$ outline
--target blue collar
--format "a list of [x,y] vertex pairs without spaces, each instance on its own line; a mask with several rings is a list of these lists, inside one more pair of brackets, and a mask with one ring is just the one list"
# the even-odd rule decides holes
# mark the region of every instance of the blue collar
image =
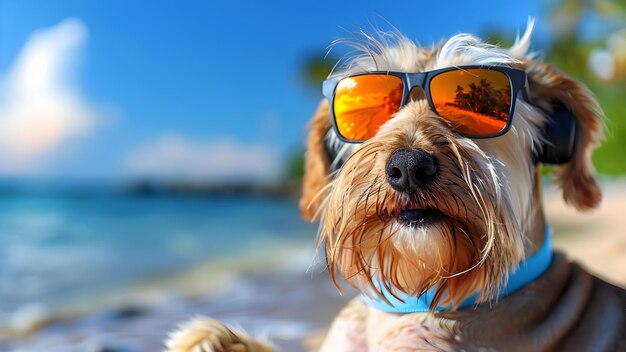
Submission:
[[[534,254],[519,264],[518,268],[509,276],[507,284],[501,291],[498,298],[503,298],[530,283],[540,276],[547,270],[551,263],[553,254],[551,246],[552,236],[552,228],[546,227],[545,239],[541,248]],[[392,305],[389,304],[379,298],[370,298],[364,294],[361,295],[362,300],[371,307],[387,312],[396,313],[428,312],[435,295],[436,289],[431,289],[422,295],[416,296],[412,296],[398,291],[394,292],[401,300],[396,298],[379,283],[374,282],[379,286],[383,295]],[[478,294],[474,294],[467,298],[460,304],[459,309],[467,308],[479,305],[476,302]],[[447,311],[451,310],[449,306],[437,306],[435,312]]]

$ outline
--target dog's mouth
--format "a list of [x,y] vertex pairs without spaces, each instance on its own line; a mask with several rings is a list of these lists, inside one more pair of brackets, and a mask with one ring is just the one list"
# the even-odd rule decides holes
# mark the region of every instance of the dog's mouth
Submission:
[[445,216],[442,212],[436,209],[429,208],[423,209],[417,208],[412,209],[405,209],[400,211],[398,215],[398,219],[401,223],[405,225],[418,226],[427,226],[442,220]]

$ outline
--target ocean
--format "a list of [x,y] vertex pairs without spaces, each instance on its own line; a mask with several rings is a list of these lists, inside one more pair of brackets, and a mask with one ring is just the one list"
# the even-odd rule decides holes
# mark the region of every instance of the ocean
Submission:
[[296,202],[292,200],[260,196],[224,195],[220,196],[128,195],[109,187],[97,188],[53,187],[45,185],[4,185],[0,186],[0,325],[15,324],[21,315],[34,310],[49,312],[66,309],[78,302],[88,302],[92,297],[101,299],[163,277],[174,276],[203,263],[222,260],[247,262],[248,266],[263,265],[246,256],[251,252],[270,251],[275,244],[302,243],[314,249],[316,226],[300,220]]

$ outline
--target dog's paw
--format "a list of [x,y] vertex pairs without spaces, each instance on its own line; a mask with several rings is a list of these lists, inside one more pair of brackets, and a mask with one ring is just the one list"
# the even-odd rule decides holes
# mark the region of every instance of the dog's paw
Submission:
[[253,340],[241,332],[230,328],[218,321],[207,317],[196,317],[180,325],[178,329],[170,334],[166,343],[166,352],[263,352],[272,350],[268,345]]

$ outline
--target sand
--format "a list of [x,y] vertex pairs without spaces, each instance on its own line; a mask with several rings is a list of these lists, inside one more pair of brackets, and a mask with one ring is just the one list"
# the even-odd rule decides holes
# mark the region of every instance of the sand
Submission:
[[558,192],[554,189],[549,189],[544,196],[547,222],[555,228],[554,246],[564,251],[571,259],[583,264],[588,270],[610,282],[626,288],[626,181],[603,184],[603,201],[600,208],[588,213],[581,213],[566,205]]

